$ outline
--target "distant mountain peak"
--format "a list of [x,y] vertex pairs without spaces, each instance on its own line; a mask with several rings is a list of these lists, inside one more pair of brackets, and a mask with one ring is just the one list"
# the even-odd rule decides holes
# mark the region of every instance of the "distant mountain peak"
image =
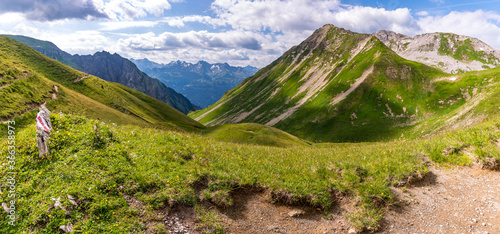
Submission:
[[81,71],[97,76],[104,80],[116,82],[144,93],[164,102],[186,114],[188,112],[198,108],[182,95],[176,92],[158,80],[150,77],[140,71],[134,63],[116,53],[111,54],[110,52],[104,50],[94,53],[94,55],[72,55],[61,50],[51,42],[43,41],[23,36],[8,36],[31,47],[45,55]]
[[276,60],[226,93],[218,102],[204,109],[190,113],[191,117],[209,126],[231,123],[257,123],[275,127],[309,140],[336,141],[347,141],[357,139],[370,140],[385,134],[390,135],[395,124],[404,123],[417,115],[417,110],[422,108],[414,105],[410,108],[407,104],[395,103],[394,99],[402,99],[409,100],[413,98],[408,90],[421,90],[425,81],[430,75],[441,74],[438,70],[425,66],[420,72],[416,64],[403,59],[389,49],[385,45],[372,35],[357,33],[330,25],[325,25],[314,32],[298,45],[291,48]]
[[132,60],[140,69],[149,75],[160,80],[170,87],[183,94],[195,104],[200,106],[205,107],[217,101],[225,92],[234,87],[246,78],[253,75],[259,69],[251,66],[243,67],[230,66],[227,62],[223,63],[216,63],[212,64],[202,60],[195,63],[191,63],[183,61],[173,61],[167,64],[160,64],[144,60]]

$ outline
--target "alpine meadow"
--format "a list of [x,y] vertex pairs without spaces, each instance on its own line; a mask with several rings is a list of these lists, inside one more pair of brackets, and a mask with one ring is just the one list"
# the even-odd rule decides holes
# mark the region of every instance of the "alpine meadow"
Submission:
[[[260,70],[250,66],[233,67],[226,63],[204,62],[208,54],[229,43],[205,31],[196,38],[211,38],[213,44],[203,44],[203,53],[195,64],[186,62],[156,63],[145,58],[129,60],[117,54],[100,52],[87,56],[66,53],[50,42],[22,36],[0,36],[0,201],[0,233],[427,233],[494,233],[500,230],[499,199],[500,157],[500,52],[477,38],[446,32],[425,33],[411,37],[387,30],[360,33],[325,23],[300,43],[289,48]],[[465,193],[464,180],[448,178],[465,169],[475,171],[474,177],[495,178],[483,185],[490,192],[473,198],[480,208],[470,208],[475,216],[464,217],[458,210],[465,199],[441,187],[448,186]],[[447,223],[417,224],[417,216],[406,222],[406,215],[427,205],[434,207],[440,204],[418,198],[424,194],[454,203],[456,210],[445,217]],[[38,110],[46,101],[52,127],[47,143],[49,154],[43,157],[38,156],[36,119]],[[151,55],[166,54],[175,46],[196,44],[193,38],[186,36],[176,41],[167,35],[166,49],[155,44],[137,50]],[[246,40],[233,48],[248,47],[249,53],[236,57],[241,61],[265,50]],[[176,17],[178,27],[196,19]],[[115,49],[128,42],[120,38]],[[398,226],[398,216],[404,217],[403,225]],[[129,32],[117,30],[116,35],[123,36]],[[133,62],[148,69],[143,73]],[[142,41],[134,41],[133,46],[140,47]],[[185,51],[176,56],[189,56]],[[240,42],[229,35],[234,44]],[[214,72],[215,66],[224,72]]]

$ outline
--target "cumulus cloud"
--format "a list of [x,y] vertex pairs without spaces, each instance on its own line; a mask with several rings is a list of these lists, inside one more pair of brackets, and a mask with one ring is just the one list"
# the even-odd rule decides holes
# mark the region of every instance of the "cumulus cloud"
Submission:
[[145,17],[148,13],[157,16],[163,15],[164,11],[170,9],[171,7],[167,0],[112,0],[103,4],[102,1],[99,5],[103,10],[111,19],[118,20],[130,20],[141,17]]
[[292,0],[288,1],[272,0],[254,0],[256,1],[244,0],[237,1],[231,0],[215,0],[211,7],[218,17],[210,21],[204,21],[217,25],[228,25],[236,29],[250,30],[254,31],[265,30],[269,30],[273,32],[288,32],[295,31],[314,30],[325,24],[329,23],[358,32],[371,32],[383,29],[393,30],[403,33],[416,30],[418,26],[416,22],[413,18],[409,9],[403,8],[392,10],[388,10],[381,8],[342,5],[339,0],[325,0],[321,1],[305,0]]
[[51,21],[61,19],[65,19],[74,18],[78,19],[101,18],[106,18],[107,16],[95,6],[94,1],[90,0],[17,0],[15,1],[0,1],[0,13],[15,12],[24,13],[27,18],[31,20],[44,21]]
[[91,19],[104,18],[115,20],[129,20],[141,17],[145,17],[149,14],[160,16],[167,10],[172,7],[167,0],[112,0],[104,2],[103,0],[16,0],[14,1],[0,1],[0,13],[5,13],[12,12],[23,13],[27,19],[38,21],[52,21],[66,19],[82,19],[87,20]]
[[168,23],[169,26],[174,27],[184,27],[186,22],[187,23],[192,22],[197,22],[206,24],[211,25],[219,25],[220,20],[216,19],[213,18],[209,16],[193,15],[187,15],[189,16],[175,17],[166,17],[161,21]]
[[430,14],[426,11],[420,11],[415,14],[418,16],[426,16]]
[[[500,17],[498,13],[485,11],[465,12],[453,12],[443,15],[436,15],[425,11],[413,12],[408,8],[389,9],[346,5],[337,0],[214,0],[207,15],[163,16],[172,7],[170,3],[180,0],[18,0],[16,1],[0,1],[0,32],[23,34],[55,42],[60,47],[70,52],[89,53],[104,49],[130,57],[141,58],[146,56],[161,62],[167,62],[171,60],[183,60],[193,62],[204,60],[211,62],[229,62],[233,64],[263,66],[267,65],[291,47],[298,44],[309,36],[316,29],[327,23],[356,32],[369,33],[384,29],[412,36],[423,33],[434,32],[449,32],[476,37],[498,49],[500,48]],[[200,23],[210,27],[209,31],[186,31],[195,28],[190,23]],[[143,34],[123,34],[130,33],[139,28]],[[91,21],[87,20],[99,18],[105,20]],[[73,28],[80,31],[68,33]],[[98,29],[94,31],[86,31],[82,29]],[[119,33],[111,31],[124,30]],[[170,29],[174,32],[163,32]]]
[[249,32],[239,31],[233,31],[217,33],[212,33],[205,31],[191,31],[183,33],[176,33],[166,32],[157,36],[153,33],[149,33],[137,35],[124,39],[119,39],[119,44],[123,47],[129,47],[136,50],[170,50],[189,47],[194,48],[211,49],[222,48],[226,49],[231,48],[241,48],[253,50],[259,50],[262,48],[255,36],[255,35]]
[[38,39],[46,40],[50,41],[54,43],[60,48],[72,54],[77,53],[82,55],[91,54],[95,53],[97,51],[108,50],[113,43],[106,35],[98,31],[92,30],[80,30],[69,33],[56,34],[48,33],[41,33]]
[[384,29],[393,31],[404,34],[414,32],[420,30],[419,26],[411,14],[410,10],[406,8],[401,8],[391,11],[379,8],[363,7],[356,6],[346,10],[344,10],[333,15],[332,22],[336,25],[358,32],[369,33]]
[[246,0],[237,1],[233,0],[215,0],[212,6],[212,10],[217,14],[219,21],[213,21],[222,24],[226,24],[231,26],[236,29],[255,30],[288,31],[310,30],[319,27],[326,22],[332,15],[332,11],[338,10],[340,6],[340,0],[325,0],[321,1],[303,0],[292,0],[288,1],[272,0],[258,0],[254,1]]

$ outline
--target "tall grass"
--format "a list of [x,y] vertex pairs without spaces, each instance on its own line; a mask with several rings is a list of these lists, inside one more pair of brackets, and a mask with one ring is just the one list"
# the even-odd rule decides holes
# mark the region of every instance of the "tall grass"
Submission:
[[[180,204],[194,207],[202,200],[208,200],[219,206],[232,206],[231,191],[238,188],[261,187],[271,191],[274,202],[289,204],[306,204],[323,209],[326,213],[335,206],[336,197],[344,196],[356,201],[356,208],[347,215],[357,228],[376,227],[383,214],[384,208],[394,200],[390,186],[400,186],[414,178],[424,174],[429,170],[424,158],[428,158],[441,165],[463,165],[475,160],[488,162],[492,159],[499,163],[498,147],[500,122],[498,118],[487,121],[474,128],[444,133],[427,139],[381,143],[320,144],[285,148],[221,142],[193,133],[182,133],[135,126],[113,126],[98,121],[65,114],[54,114],[52,118],[54,130],[49,143],[51,153],[49,158],[39,160],[36,145],[34,124],[19,131],[16,138],[17,151],[16,166],[17,173],[18,213],[17,226],[13,227],[4,223],[0,226],[0,231],[6,233],[24,230],[39,232],[55,232],[61,225],[72,223],[76,230],[93,233],[100,232],[140,232],[146,230],[146,224],[151,221],[141,212],[151,212]],[[125,196],[133,196],[145,205],[141,208],[130,206]],[[65,210],[51,207],[59,196]],[[458,148],[454,153],[443,155],[443,150],[448,147]],[[68,194],[76,198],[79,205],[72,205],[67,198]],[[6,163],[7,151],[1,151],[0,163]],[[0,195],[1,201],[8,201],[7,192]],[[2,178],[6,176],[7,170],[4,166],[0,171]],[[4,150],[7,146],[7,140],[1,140],[0,145]],[[2,212],[0,218],[5,222],[6,214]]]

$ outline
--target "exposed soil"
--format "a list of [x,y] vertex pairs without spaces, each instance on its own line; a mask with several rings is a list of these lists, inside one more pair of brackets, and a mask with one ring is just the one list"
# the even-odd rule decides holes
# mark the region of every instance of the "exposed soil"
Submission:
[[382,233],[494,233],[500,233],[500,172],[482,170],[476,165],[471,167],[464,167],[449,169],[431,169],[431,173],[420,183],[404,192],[400,189],[394,190],[403,202],[400,207],[396,206],[387,213],[383,222]]
[[[381,224],[381,228],[377,233],[500,233],[500,172],[480,169],[479,165],[446,169],[431,168],[431,172],[420,181],[406,189],[398,188],[393,189],[398,198],[399,202],[389,208]],[[241,190],[234,193],[234,205],[228,208],[219,208],[209,205],[205,207],[215,210],[224,226],[227,233],[356,233],[344,217],[346,211],[353,208],[353,204],[346,198],[339,201],[330,218],[326,218],[325,212],[313,207],[274,204],[270,202],[271,195],[269,191],[261,190]],[[163,220],[168,225],[169,233],[197,233],[193,227],[196,225],[194,209],[187,207],[169,211],[169,217]]]
[[324,212],[316,208],[305,206],[290,206],[270,203],[270,192],[266,191],[246,193],[242,191],[236,194],[233,207],[226,209],[218,209],[217,211],[228,233],[340,233],[347,233],[349,229],[347,222],[344,218],[344,212],[350,203],[341,204],[333,213],[332,218],[326,219]]
[[335,97],[330,103],[331,106],[335,105],[346,98],[349,94],[353,92],[368,76],[369,75],[373,72],[374,66],[372,65],[371,67],[364,71],[362,75],[353,83],[347,91],[340,94]]

